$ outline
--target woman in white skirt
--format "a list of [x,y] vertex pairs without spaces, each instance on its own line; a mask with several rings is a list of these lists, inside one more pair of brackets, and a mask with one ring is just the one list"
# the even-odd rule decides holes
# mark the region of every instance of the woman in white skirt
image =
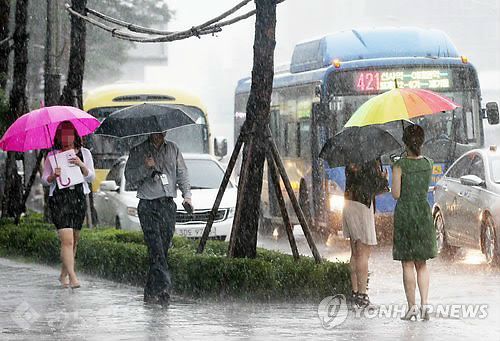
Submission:
[[346,179],[345,202],[343,210],[343,231],[344,237],[350,239],[351,252],[350,265],[352,289],[352,299],[355,304],[366,307],[371,304],[367,295],[368,263],[371,251],[371,246],[377,245],[374,214],[375,210],[374,203],[375,195],[388,189],[387,172],[382,172],[378,162],[374,161],[361,165],[351,163],[346,167],[345,172]]

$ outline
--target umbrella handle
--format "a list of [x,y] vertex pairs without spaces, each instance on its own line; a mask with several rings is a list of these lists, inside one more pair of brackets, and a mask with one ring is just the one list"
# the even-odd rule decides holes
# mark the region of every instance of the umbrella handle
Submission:
[[60,181],[61,185],[66,186],[68,186],[71,182],[71,180],[68,176],[67,181],[68,181],[67,183],[63,183],[62,179],[60,179]]

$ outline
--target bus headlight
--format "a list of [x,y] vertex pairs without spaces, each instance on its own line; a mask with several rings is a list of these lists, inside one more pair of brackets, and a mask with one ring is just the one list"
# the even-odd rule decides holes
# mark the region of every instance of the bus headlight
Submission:
[[329,202],[329,207],[330,211],[342,211],[344,206],[344,197],[343,195],[339,195],[333,194],[334,195],[330,195]]

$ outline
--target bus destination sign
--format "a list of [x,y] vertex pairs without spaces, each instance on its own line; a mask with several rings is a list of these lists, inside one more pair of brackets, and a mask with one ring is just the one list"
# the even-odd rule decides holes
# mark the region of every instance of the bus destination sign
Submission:
[[389,90],[395,88],[396,84],[398,88],[411,88],[434,89],[449,89],[452,85],[452,81],[451,72],[447,70],[432,69],[430,70],[421,69],[415,70],[416,69],[411,69],[407,70],[367,71],[357,73],[354,78],[356,90],[361,92],[382,91]]

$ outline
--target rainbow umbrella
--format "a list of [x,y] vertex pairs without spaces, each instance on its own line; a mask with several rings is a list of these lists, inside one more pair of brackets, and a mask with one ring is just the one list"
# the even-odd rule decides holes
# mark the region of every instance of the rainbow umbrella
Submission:
[[423,89],[405,88],[395,88],[391,90],[371,98],[357,109],[345,125],[345,127],[364,126],[374,124],[381,124],[393,121],[402,120],[409,120],[414,117],[436,113],[456,109],[458,105],[446,97],[432,91]]

